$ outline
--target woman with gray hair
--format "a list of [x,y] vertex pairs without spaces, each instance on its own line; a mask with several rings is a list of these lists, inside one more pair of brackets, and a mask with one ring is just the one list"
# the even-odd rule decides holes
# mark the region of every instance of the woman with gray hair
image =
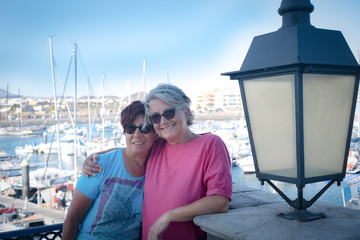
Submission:
[[190,110],[191,101],[182,90],[175,86],[168,84],[160,84],[148,94],[145,101],[147,120],[152,124],[159,137],[153,146],[148,159],[146,169],[146,177],[144,189],[143,216],[142,239],[206,239],[206,234],[197,226],[192,221],[195,216],[205,214],[227,212],[231,200],[232,184],[230,158],[226,147],[221,138],[211,133],[197,134],[191,131],[189,127],[193,120],[193,116]]
[[206,234],[192,222],[193,218],[198,215],[222,212],[227,212],[231,197],[232,187],[230,160],[225,144],[219,137],[210,133],[199,135],[191,131],[189,127],[193,120],[193,116],[190,110],[190,99],[181,89],[169,84],[160,84],[147,95],[145,102],[147,115],[156,132],[161,137],[150,153],[147,165],[143,209],[143,239],[160,239],[206,239]]

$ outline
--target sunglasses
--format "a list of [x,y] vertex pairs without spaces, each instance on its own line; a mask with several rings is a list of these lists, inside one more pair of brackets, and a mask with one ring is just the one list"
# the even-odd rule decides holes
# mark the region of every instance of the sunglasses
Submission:
[[124,132],[130,134],[134,134],[137,128],[138,129],[139,129],[142,134],[147,134],[151,132],[152,130],[152,126],[150,123],[148,126],[147,124],[143,130],[143,126],[128,125],[124,125]]
[[154,124],[159,124],[161,121],[161,116],[163,116],[167,119],[169,120],[174,118],[175,114],[175,112],[177,109],[181,109],[180,107],[176,107],[174,108],[168,109],[163,112],[163,114],[155,113],[151,114],[150,117],[150,121]]

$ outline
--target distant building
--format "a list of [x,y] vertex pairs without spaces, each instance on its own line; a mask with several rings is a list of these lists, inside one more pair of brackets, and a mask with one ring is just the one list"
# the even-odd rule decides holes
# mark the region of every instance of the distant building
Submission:
[[34,111],[39,112],[41,112],[43,108],[43,106],[39,105],[41,106],[36,106],[32,107],[34,108]]
[[34,107],[32,105],[24,104],[26,105],[22,105],[22,112],[34,112]]
[[239,90],[230,88],[225,88],[223,89],[216,89],[208,91],[199,92],[199,93],[196,97],[196,101],[194,101],[196,110],[200,112],[217,112],[221,111],[226,112],[243,112],[242,102]]
[[243,108],[242,101],[239,89],[235,89],[231,88],[233,89],[225,89],[223,90],[221,95],[222,97],[222,101],[223,111],[226,112],[243,112]]
[[215,98],[214,91],[210,91],[206,92],[201,92],[197,95],[196,100],[196,110],[200,112],[206,112],[213,111],[215,110],[214,106]]

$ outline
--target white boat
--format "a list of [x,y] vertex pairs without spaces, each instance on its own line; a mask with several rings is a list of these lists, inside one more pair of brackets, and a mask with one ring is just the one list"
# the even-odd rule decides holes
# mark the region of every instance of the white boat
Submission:
[[[39,153],[48,154],[58,154],[58,149],[56,145],[58,145],[55,143],[41,143],[37,146],[37,150],[35,150]],[[73,143],[67,142],[60,142],[60,150],[61,154],[68,155],[72,155],[74,152],[74,148]]]
[[7,159],[11,157],[11,155],[5,151],[4,150],[0,150],[0,161],[4,159]]
[[0,150],[0,163],[8,162],[12,162],[18,160],[18,157],[14,155],[12,155],[3,150]]
[[[64,131],[69,129],[73,126],[72,125],[66,122],[64,123],[62,123],[58,124],[59,128],[59,132],[64,132]],[[53,125],[49,127],[48,126],[47,131],[48,133],[52,133],[56,131],[56,125]]]
[[84,156],[88,156],[94,153],[116,148],[125,148],[126,146],[126,144],[124,140],[122,140],[126,138],[124,137],[119,138],[121,139],[112,139],[108,140],[105,144],[101,143],[86,143],[85,145],[81,146],[81,152],[82,152]]
[[13,136],[25,136],[30,135],[33,133],[29,130],[22,130],[19,128],[11,128],[13,129],[8,129],[8,135]]
[[31,145],[27,144],[23,147],[17,146],[15,149],[16,156],[17,155],[25,155],[30,154],[36,151],[37,150],[37,146],[35,145]]
[[[87,127],[80,127],[82,128],[77,128],[76,130],[76,134],[81,136],[85,136],[86,135],[88,130],[87,131]],[[75,133],[75,129],[74,128],[71,128],[64,130],[64,133],[68,135],[73,135]]]
[[43,133],[46,129],[46,127],[44,126],[31,126],[27,127],[8,127],[7,130],[7,135],[14,136],[24,136],[35,135],[39,135]]
[[68,179],[68,180],[72,179],[74,175],[73,171],[66,170],[62,170],[55,168],[40,168],[33,171],[30,171],[30,187],[35,187],[39,188],[44,187],[50,187],[54,185],[59,183],[60,181],[64,181],[64,179]]
[[21,162],[15,161],[16,162],[8,161],[3,161],[1,162],[0,163],[0,172],[7,171],[21,170]]
[[254,163],[253,156],[250,155],[250,156],[244,158],[240,158],[236,160],[235,159],[235,164],[240,167],[241,167],[245,174],[246,173],[255,173],[255,168]]
[[236,135],[238,139],[243,140],[249,139],[248,138],[248,131],[247,126],[245,121],[240,121],[240,123],[235,132],[235,136]]
[[8,128],[0,128],[0,135],[7,135],[8,134],[7,129]]
[[350,150],[347,162],[346,171],[347,173],[352,174],[360,172],[360,168],[359,155],[357,151]]
[[[10,177],[11,176],[17,176],[21,175],[22,166],[21,166],[23,159],[20,158],[16,156],[14,157],[8,158],[5,160],[4,158],[1,162],[0,160],[0,175],[5,177],[6,176]],[[35,165],[33,164],[29,164],[29,168],[31,169],[35,168]],[[27,159],[28,160],[30,159],[31,155],[29,155]]]
[[249,142],[245,142],[247,143],[244,143],[239,147],[238,152],[237,154],[241,157],[246,157],[250,155],[251,153],[251,146]]
[[219,126],[213,126],[213,128],[212,133],[217,135],[221,137],[224,142],[226,142],[234,138],[235,134],[234,134],[235,129],[235,125],[232,123],[223,123]]
[[[53,168],[49,167],[50,168],[41,168],[34,170],[29,173],[30,188],[41,189],[48,188],[53,186],[59,183],[65,182],[68,180],[72,180],[74,177],[74,172],[72,171],[66,170],[62,170],[57,168]],[[14,177],[10,178],[10,182],[13,186],[15,188],[22,188],[22,178],[23,177],[19,176],[18,177]]]
[[103,124],[97,124],[95,125],[96,129],[98,132],[102,132],[103,130],[107,132],[112,131],[116,128],[115,127],[110,121],[105,121],[103,126]]

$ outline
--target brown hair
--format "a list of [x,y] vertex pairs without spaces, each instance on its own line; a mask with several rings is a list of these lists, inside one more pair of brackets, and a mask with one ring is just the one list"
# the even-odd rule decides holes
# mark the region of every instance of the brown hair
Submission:
[[134,122],[136,118],[139,114],[143,114],[145,117],[145,107],[143,103],[143,102],[137,100],[128,105],[128,106],[121,111],[121,124],[122,126],[130,124]]

